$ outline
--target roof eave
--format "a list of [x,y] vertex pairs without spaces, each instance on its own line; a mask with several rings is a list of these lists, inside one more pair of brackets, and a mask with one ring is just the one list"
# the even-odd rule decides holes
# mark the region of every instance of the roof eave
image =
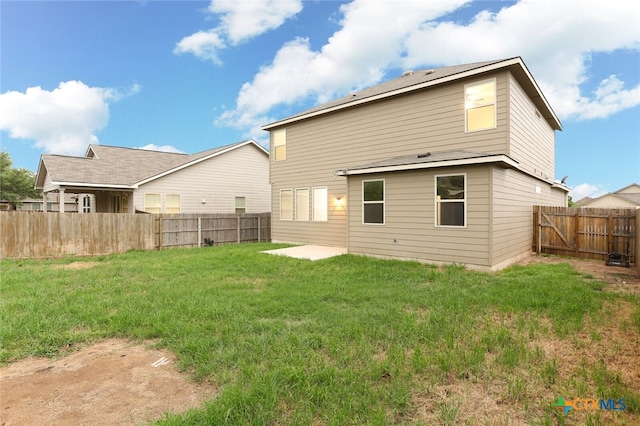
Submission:
[[[44,181],[46,173],[46,165],[45,165],[43,156],[41,156],[40,159],[36,176],[34,184],[34,189],[38,190],[42,190],[44,186]],[[41,176],[41,170],[43,174]]]
[[77,187],[98,188],[121,189],[134,189],[138,187],[136,185],[118,184],[92,183],[81,182],[65,181],[52,181],[51,184],[52,186],[63,187]]
[[564,191],[567,192],[567,193],[571,191],[571,188],[570,188],[564,184],[560,183],[553,183],[551,187],[555,189],[559,189]]
[[500,154],[483,157],[478,157],[454,160],[446,160],[430,162],[406,164],[390,166],[370,167],[337,170],[335,174],[338,176],[344,176],[368,174],[427,169],[448,167],[473,165],[495,163],[503,165],[506,168],[512,168],[520,170],[518,162],[505,155]]

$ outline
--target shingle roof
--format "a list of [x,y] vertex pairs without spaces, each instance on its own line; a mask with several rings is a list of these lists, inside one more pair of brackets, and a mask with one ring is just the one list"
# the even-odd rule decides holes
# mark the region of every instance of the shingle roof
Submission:
[[616,193],[612,195],[614,195],[627,200],[633,203],[640,205],[640,193]]
[[465,164],[471,164],[487,162],[504,162],[513,168],[517,165],[516,161],[502,154],[493,154],[467,151],[463,150],[450,150],[452,151],[428,152],[399,156],[378,161],[362,165],[350,167],[337,171],[337,174],[343,175],[368,173],[381,171],[402,170],[408,170],[436,166],[440,163],[444,163],[458,161],[465,161]]
[[44,172],[40,177],[42,167],[46,168],[46,172],[53,182],[112,187],[130,187],[140,182],[208,157],[239,146],[254,141],[244,141],[189,155],[185,154],[101,145],[90,145],[85,157],[77,157],[48,154],[42,155],[36,184],[39,189],[43,186]]

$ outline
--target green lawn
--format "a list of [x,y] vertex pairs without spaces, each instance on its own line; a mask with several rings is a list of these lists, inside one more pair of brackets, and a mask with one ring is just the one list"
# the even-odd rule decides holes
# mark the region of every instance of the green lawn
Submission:
[[[568,264],[515,266],[494,274],[472,272],[458,266],[444,267],[347,255],[314,262],[259,253],[283,246],[263,243],[152,252],[136,252],[96,258],[1,262],[1,339],[0,363],[5,364],[29,356],[58,356],[68,346],[111,337],[152,340],[176,353],[180,366],[196,380],[216,383],[221,392],[202,409],[167,417],[159,423],[172,425],[229,424],[509,424],[640,424],[640,384],[628,380],[621,370],[628,367],[640,372],[640,302],[636,296],[607,292],[607,285],[575,271]],[[625,399],[626,410],[614,412],[571,412],[566,416],[554,407],[558,397]],[[80,269],[60,267],[73,262],[93,262],[92,267]]]

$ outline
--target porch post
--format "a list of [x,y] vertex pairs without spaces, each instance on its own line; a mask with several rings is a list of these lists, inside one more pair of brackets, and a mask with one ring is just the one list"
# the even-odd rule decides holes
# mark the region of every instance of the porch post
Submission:
[[59,188],[59,211],[60,213],[64,213],[65,207],[65,201],[64,199],[65,191],[62,187],[60,190]]

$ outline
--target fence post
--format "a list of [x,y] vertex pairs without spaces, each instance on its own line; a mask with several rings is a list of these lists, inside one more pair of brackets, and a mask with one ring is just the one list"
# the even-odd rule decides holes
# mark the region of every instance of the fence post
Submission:
[[575,227],[575,248],[574,257],[578,258],[579,256],[580,258],[580,222],[581,222],[579,213],[576,210],[575,217],[574,225]]
[[257,217],[258,221],[258,228],[257,232],[258,238],[258,242],[261,242],[261,216],[259,216]]
[[241,238],[240,221],[240,216],[237,216],[237,242],[239,243],[241,242]]
[[541,213],[542,207],[540,206],[536,206],[537,212],[537,221],[536,225],[537,235],[537,254],[539,255],[541,254],[542,236],[541,217]]
[[158,219],[157,224],[158,222],[158,250],[162,250],[163,238],[163,225],[162,218],[161,215]]
[[[606,249],[608,253],[611,253],[612,246],[613,240],[613,212],[610,208],[608,212],[607,229],[607,242]],[[615,251],[615,247],[613,247],[613,251]]]
[[198,240],[197,247],[201,247],[202,235],[201,221],[201,217],[198,217],[197,220],[197,225],[198,227],[197,232],[197,236]]
[[638,274],[640,274],[640,260],[639,262],[640,256],[640,209],[635,209],[635,220],[634,224],[635,228],[635,263]]

